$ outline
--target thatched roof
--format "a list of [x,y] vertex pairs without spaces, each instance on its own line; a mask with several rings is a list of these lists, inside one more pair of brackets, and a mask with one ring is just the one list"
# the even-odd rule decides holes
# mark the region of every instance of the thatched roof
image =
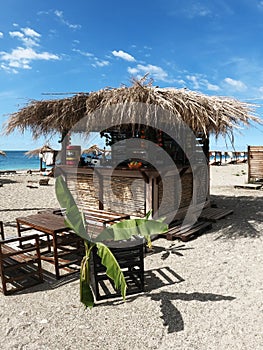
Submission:
[[93,145],[87,149],[84,149],[82,152],[82,154],[86,154],[95,153],[96,155],[103,154],[107,154],[111,152],[111,150],[107,149],[108,150],[99,148],[99,146],[95,144],[96,145]]
[[39,148],[35,149],[25,152],[25,155],[29,157],[29,158],[34,156],[38,156],[40,153],[53,152],[55,151],[50,147],[51,146],[45,145]]
[[82,154],[86,153],[87,154],[92,153],[99,154],[104,152],[104,150],[99,148],[97,145],[93,145],[87,149],[84,149],[82,152]]
[[[23,132],[27,129],[30,129],[34,137],[68,131],[79,121],[83,118],[87,117],[91,127],[96,124],[97,117],[93,117],[95,113],[100,112],[100,116],[106,125],[122,124],[123,120],[123,108],[131,123],[135,122],[136,108],[136,103],[144,104],[148,112],[147,118],[155,118],[152,114],[152,107],[162,109],[168,112],[165,115],[163,122],[172,124],[176,123],[180,120],[186,123],[193,131],[208,134],[212,132],[216,135],[223,134],[221,135],[232,134],[233,130],[241,125],[248,125],[254,122],[260,122],[260,119],[255,116],[254,112],[256,106],[231,98],[205,95],[198,92],[190,91],[186,89],[164,88],[155,87],[150,84],[145,84],[141,81],[135,81],[131,87],[107,88],[95,92],[78,94],[73,97],[55,100],[31,101],[27,106],[12,114],[9,119],[5,130],[7,134],[17,129]],[[107,113],[110,107],[111,113]]]
[[0,150],[0,155],[2,156],[6,156],[6,153],[5,152]]

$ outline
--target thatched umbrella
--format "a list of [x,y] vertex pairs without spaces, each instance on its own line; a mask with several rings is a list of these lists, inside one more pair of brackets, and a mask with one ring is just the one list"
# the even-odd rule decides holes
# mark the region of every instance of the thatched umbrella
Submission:
[[0,155],[2,156],[6,156],[6,153],[5,152],[0,150]]
[[96,155],[100,154],[104,152],[104,150],[99,148],[97,145],[93,145],[87,149],[85,149],[82,151],[82,155],[83,154],[95,153]]
[[[123,108],[129,106],[125,112],[129,117],[130,123],[134,122],[134,116],[136,112],[134,105],[137,103],[142,103],[150,110],[153,105],[168,111],[165,122],[174,125],[180,120],[187,124],[194,132],[201,132],[207,135],[213,132],[216,136],[220,135],[233,135],[233,131],[241,125],[248,125],[254,122],[262,122],[259,118],[255,116],[254,111],[256,106],[231,98],[214,96],[209,96],[196,92],[185,89],[165,88],[154,87],[151,83],[145,83],[142,81],[135,81],[131,87],[107,88],[94,92],[88,93],[81,93],[69,98],[53,100],[36,101],[32,101],[25,107],[10,115],[5,131],[8,134],[18,129],[22,132],[29,128],[32,132],[34,138],[45,135],[52,134],[59,132],[65,135],[76,123],[85,117],[88,118],[91,129],[97,122],[94,116],[96,111],[100,111],[102,120],[105,116],[105,125],[115,125],[122,124],[122,112]],[[112,112],[110,115],[105,112],[110,107]]]
[[24,154],[30,158],[35,156],[39,156],[37,155],[42,154],[46,152],[54,152],[54,148],[53,150],[50,146],[47,145],[45,145],[41,147],[33,150],[28,151]]
[[43,154],[46,153],[53,153],[57,154],[58,151],[56,151],[49,146],[47,145],[45,145],[41,147],[33,150],[28,151],[24,154],[30,158],[35,156],[39,156],[40,162],[40,171],[43,171]]

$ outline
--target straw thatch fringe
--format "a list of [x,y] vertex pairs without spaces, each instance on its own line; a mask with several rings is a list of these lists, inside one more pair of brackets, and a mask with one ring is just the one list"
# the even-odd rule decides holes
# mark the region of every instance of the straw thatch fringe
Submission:
[[25,155],[30,158],[36,156],[37,156],[42,153],[51,152],[55,152],[54,148],[53,150],[49,145],[45,145],[39,148],[35,149],[25,152]]
[[[172,125],[179,122],[180,120],[187,124],[194,132],[202,132],[206,135],[213,133],[217,136],[220,134],[224,135],[228,134],[232,135],[233,130],[243,125],[248,125],[254,122],[259,123],[263,122],[254,114],[256,106],[227,97],[209,96],[196,92],[185,89],[165,88],[152,87],[152,82],[148,83],[134,80],[132,87],[107,88],[94,92],[88,93],[81,93],[69,98],[54,100],[36,101],[32,101],[25,107],[10,115],[5,131],[8,134],[18,129],[22,132],[30,128],[35,139],[41,136],[70,130],[78,122],[83,118],[87,116],[91,129],[93,125],[94,113],[99,111],[101,118],[109,118],[107,110],[109,109],[113,112],[111,116],[111,120],[105,120],[105,125],[113,124],[118,125],[122,123],[124,116],[124,111],[127,118],[127,112],[132,124],[138,103],[146,104],[144,120],[155,118],[157,117],[157,109],[162,109],[166,111],[164,122]],[[152,115],[154,110],[156,115]]]

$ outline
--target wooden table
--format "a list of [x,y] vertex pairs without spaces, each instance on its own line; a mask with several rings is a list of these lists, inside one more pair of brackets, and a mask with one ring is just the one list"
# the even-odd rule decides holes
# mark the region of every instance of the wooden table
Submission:
[[65,232],[69,232],[70,229],[66,226],[64,221],[64,217],[58,215],[46,213],[41,214],[37,214],[31,215],[24,217],[20,217],[16,219],[17,224],[18,236],[20,237],[22,236],[22,232],[30,230],[36,230],[41,232],[47,235],[47,238],[52,237],[53,255],[52,259],[45,259],[44,255],[41,255],[41,258],[50,262],[54,264],[55,268],[55,274],[57,279],[61,278],[59,270],[65,266],[60,265],[59,261],[58,248],[57,238],[58,234]]
[[[59,213],[63,213],[63,211],[53,210],[54,211],[40,212],[40,213],[24,217],[20,217],[16,219],[17,224],[18,236],[21,237],[23,232],[30,230],[36,230],[41,232],[47,235],[48,241],[50,235],[52,239],[53,254],[52,259],[45,257],[42,253],[41,258],[50,262],[54,264],[55,268],[55,275],[58,280],[60,276],[59,270],[67,265],[60,264],[59,259],[57,237],[62,233],[72,231],[65,225],[64,216],[62,215],[57,215]],[[105,226],[130,218],[130,216],[125,214],[114,213],[102,210],[99,210],[91,208],[86,208],[83,211],[85,216],[87,227],[88,232],[92,232],[97,235]],[[76,234],[76,241],[79,239]],[[57,214],[53,214],[56,212]]]

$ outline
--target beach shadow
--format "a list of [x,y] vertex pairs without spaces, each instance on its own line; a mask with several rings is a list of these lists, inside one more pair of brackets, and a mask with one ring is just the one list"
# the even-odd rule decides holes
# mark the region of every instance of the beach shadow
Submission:
[[171,254],[176,254],[174,255],[181,257],[185,255],[181,252],[187,250],[191,250],[195,248],[191,247],[187,247],[185,244],[177,245],[176,247],[175,243],[172,243],[169,248],[166,248],[164,253],[162,254],[161,258],[162,260],[166,260],[170,255]]
[[[145,271],[144,272],[144,291],[136,293],[128,294],[126,296],[126,302],[132,302],[141,296],[148,296],[150,292],[159,288],[176,284],[183,282],[185,280],[181,276],[174,271],[168,266],[165,267],[157,268]],[[108,299],[104,299],[97,301],[95,305],[99,305],[101,304],[109,306],[112,305],[116,305],[124,302],[120,294],[115,294],[117,295]]]
[[[227,296],[219,294],[194,292],[192,293],[186,293],[162,291],[154,293],[149,293],[152,291],[159,288],[183,282],[184,280],[181,276],[176,273],[169,267],[163,267],[146,271],[145,272],[145,292],[141,292],[133,295],[127,295],[126,303],[132,302],[139,297],[149,298],[153,301],[160,303],[161,318],[163,321],[163,325],[167,330],[168,333],[180,332],[184,330],[184,322],[182,314],[174,304],[177,300],[182,301],[189,302],[193,301],[204,302],[231,301],[237,298],[231,296]],[[43,270],[45,282],[17,293],[20,294],[27,294],[55,289],[72,282],[79,281],[79,274],[77,270],[74,274],[63,276],[58,280],[56,280],[55,275],[46,270]],[[119,294],[115,297],[105,300],[96,301],[94,307],[102,306],[116,306],[124,303]]]
[[48,207],[35,207],[31,208],[12,208],[0,209],[0,212],[7,212],[20,211],[24,212],[22,211],[27,211],[40,210],[51,209]]
[[263,197],[245,196],[222,196],[212,195],[211,197],[212,201],[216,203],[219,208],[224,208],[231,209],[235,212],[223,219],[219,220],[215,223],[213,223],[210,233],[214,233],[220,230],[223,232],[217,239],[235,239],[247,237],[255,238],[259,237],[263,235],[263,230],[257,227],[263,224]]
[[161,310],[164,327],[168,327],[166,332],[171,333],[182,331],[184,330],[184,321],[182,316],[179,310],[174,306],[173,301],[179,300],[189,302],[189,301],[210,302],[223,301],[223,300],[227,301],[231,301],[235,299],[235,297],[209,293],[201,293],[197,292],[191,293],[182,293],[161,291],[161,292],[154,294],[149,295],[153,301],[161,302]]
[[145,292],[149,292],[153,290],[158,289],[162,287],[172,285],[183,282],[184,280],[181,276],[174,271],[168,266],[164,267],[148,270],[144,272],[145,288]]
[[74,272],[74,273],[63,276],[58,280],[56,278],[54,274],[47,270],[43,269],[42,269],[44,280],[44,282],[20,291],[16,293],[17,295],[22,294],[30,294],[38,292],[56,289],[62,286],[79,280],[79,271]]
[[[179,332],[184,330],[184,322],[183,317],[180,311],[173,303],[178,300],[181,301],[189,302],[193,301],[204,302],[231,301],[235,300],[236,298],[232,296],[227,296],[219,294],[209,293],[202,293],[198,292],[188,293],[172,292],[162,291],[155,293],[150,294],[150,290],[159,288],[166,285],[182,282],[184,280],[176,274],[177,282],[167,280],[167,284],[160,282],[156,284],[156,279],[154,275],[151,276],[153,279],[156,287],[152,288],[146,287],[146,291],[144,293],[140,293],[133,295],[127,295],[126,302],[127,303],[133,302],[135,300],[139,297],[150,298],[152,300],[160,303],[160,307],[161,315],[160,317],[163,321],[163,325],[167,330],[168,333],[172,333]],[[103,301],[96,302],[95,306],[103,305],[108,306],[119,305],[123,303],[122,297],[118,297]],[[149,277],[153,272],[155,274],[158,269],[154,270],[146,271]]]
[[18,181],[5,178],[2,178],[1,176],[0,180],[3,185],[7,184],[18,183]]
[[151,249],[147,248],[146,249],[146,256],[162,253],[161,258],[162,260],[166,260],[169,256],[170,254],[174,254],[181,257],[185,255],[182,252],[186,250],[190,250],[195,249],[191,247],[187,247],[185,244],[181,244],[176,246],[177,243],[171,243],[171,245],[167,248],[159,246],[155,246],[153,245]]

